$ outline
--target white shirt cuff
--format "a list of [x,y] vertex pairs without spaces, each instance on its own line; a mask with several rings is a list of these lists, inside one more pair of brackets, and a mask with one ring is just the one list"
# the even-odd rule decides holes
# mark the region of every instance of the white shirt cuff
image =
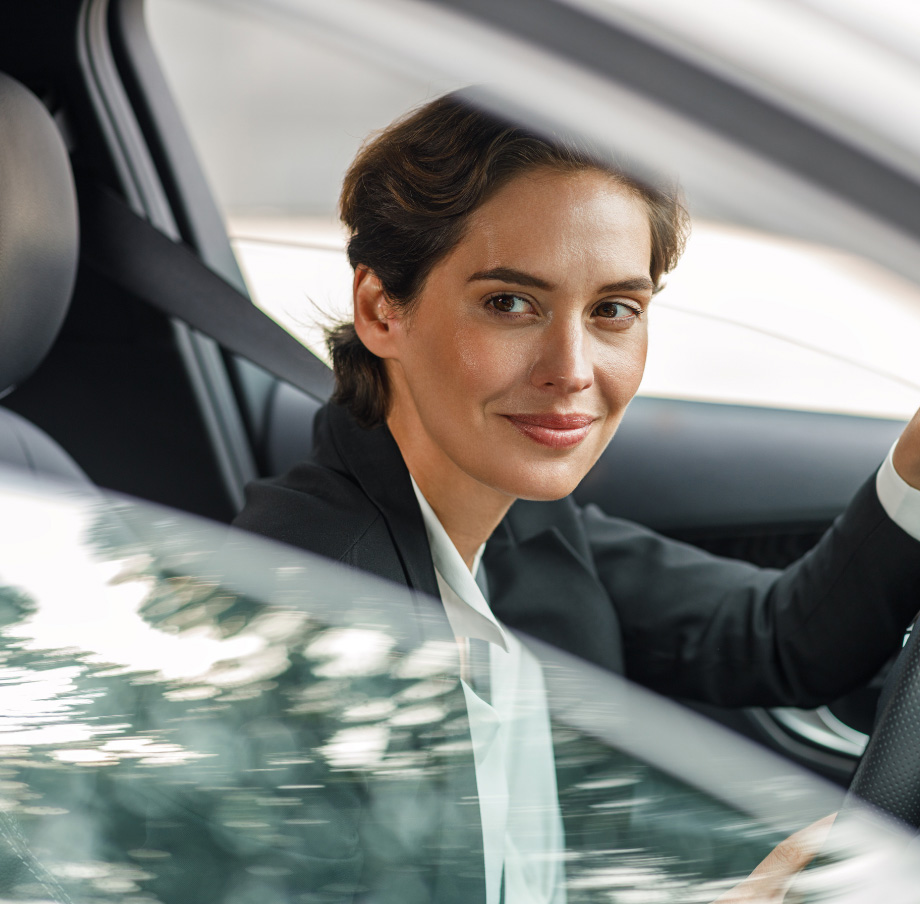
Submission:
[[893,463],[893,452],[897,443],[894,443],[876,476],[876,489],[879,500],[887,515],[903,530],[915,539],[920,540],[920,491],[909,485],[897,472]]

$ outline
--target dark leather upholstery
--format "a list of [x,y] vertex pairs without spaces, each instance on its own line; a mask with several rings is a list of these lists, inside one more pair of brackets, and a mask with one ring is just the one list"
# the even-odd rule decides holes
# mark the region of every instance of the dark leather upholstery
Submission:
[[10,466],[28,471],[34,475],[76,481],[87,481],[85,474],[71,457],[45,433],[15,413],[0,407],[0,467]]
[[267,474],[279,474],[285,472],[310,455],[313,445],[313,420],[322,403],[285,382],[277,381],[274,385],[266,409],[266,415],[261,438],[260,448]]
[[[36,370],[53,343],[66,314],[75,281],[78,255],[78,226],[75,188],[67,151],[53,119],[41,102],[20,83],[0,72],[0,398]],[[0,407],[0,464],[24,468],[36,474],[71,479],[87,479],[71,458],[46,434],[14,414]]]
[[915,627],[888,677],[879,702],[878,714],[870,741],[850,785],[850,793],[895,817],[915,829],[920,828],[920,744],[916,741],[920,735],[920,627]]
[[0,255],[0,392],[19,383],[37,367],[53,342],[66,313],[75,279],[78,249],[78,228],[75,190],[67,152],[52,117],[34,95],[10,77],[0,74]]

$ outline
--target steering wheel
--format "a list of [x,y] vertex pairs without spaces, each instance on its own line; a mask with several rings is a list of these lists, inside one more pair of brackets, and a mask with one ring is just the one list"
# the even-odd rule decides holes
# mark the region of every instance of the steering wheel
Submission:
[[896,661],[887,679],[879,700],[878,713],[870,740],[852,780],[849,793],[891,815],[916,829],[920,828],[920,623],[918,623]]

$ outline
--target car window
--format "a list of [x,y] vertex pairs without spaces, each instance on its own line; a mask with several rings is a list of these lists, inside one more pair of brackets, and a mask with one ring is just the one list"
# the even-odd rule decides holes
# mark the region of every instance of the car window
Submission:
[[[912,413],[917,394],[914,337],[920,327],[920,294],[912,284],[866,261],[821,248],[725,225],[697,222],[685,256],[650,310],[650,346],[640,395],[901,418]],[[233,244],[257,304],[318,355],[325,359],[324,326],[350,316],[352,272],[339,239],[331,234],[298,236],[278,224],[255,227],[243,221]]]
[[[917,62],[920,21],[915,6],[896,0],[882,0],[871,5],[860,0],[804,0],[790,5],[765,0],[713,1],[702,14],[693,15],[677,0],[567,0],[601,17],[609,17],[737,82],[745,84],[782,105],[821,121],[823,126],[916,174],[919,131],[898,112],[916,93],[920,78]],[[809,49],[807,53],[788,53],[790,42]]]
[[[266,16],[180,0],[153,0],[147,6],[152,36],[179,105],[225,214],[241,265],[256,303],[322,356],[324,326],[349,314],[351,275],[342,250],[345,239],[334,217],[337,192],[345,169],[363,138],[409,108],[463,83],[435,69],[356,52],[349,48],[288,28]],[[640,393],[653,396],[906,418],[914,409],[918,387],[912,338],[920,325],[920,293],[913,283],[857,255],[798,237],[801,223],[789,223],[789,230],[753,228],[749,209],[763,203],[755,193],[734,196],[731,208],[709,203],[688,175],[694,226],[685,257],[651,310],[649,363]]]
[[[20,901],[151,901],[454,900],[445,890],[478,870],[490,847],[482,832],[467,703],[460,682],[458,656],[442,611],[398,588],[324,560],[164,510],[70,490],[50,491],[6,474],[0,488],[5,517],[0,524],[0,675],[5,699],[0,726],[4,896]],[[545,679],[563,834],[543,856],[558,884],[553,901],[711,901],[748,874],[780,838],[839,807],[839,793],[672,704],[552,650],[534,645]],[[896,901],[901,880],[916,888],[916,867],[902,864],[889,832],[852,812],[801,883],[821,900],[833,900],[869,881],[877,892],[882,861]],[[527,808],[510,816],[532,825],[542,814]],[[35,544],[25,526],[43,524],[43,544]]]

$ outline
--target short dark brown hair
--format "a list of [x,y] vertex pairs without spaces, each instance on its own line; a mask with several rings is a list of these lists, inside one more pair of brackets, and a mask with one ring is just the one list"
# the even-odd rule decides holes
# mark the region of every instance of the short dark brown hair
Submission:
[[[368,267],[379,279],[389,302],[397,308],[410,309],[431,271],[460,241],[470,215],[512,178],[530,170],[546,167],[563,171],[597,169],[607,173],[646,202],[651,232],[650,275],[655,284],[678,263],[688,229],[688,218],[676,186],[654,186],[634,178],[584,142],[571,138],[545,137],[478,108],[457,92],[430,102],[373,136],[362,148],[346,173],[340,198],[340,217],[349,231],[348,256],[353,268]],[[385,423],[390,398],[384,362],[364,347],[350,321],[327,331],[336,384],[333,400],[347,407],[362,426],[369,428]]]

